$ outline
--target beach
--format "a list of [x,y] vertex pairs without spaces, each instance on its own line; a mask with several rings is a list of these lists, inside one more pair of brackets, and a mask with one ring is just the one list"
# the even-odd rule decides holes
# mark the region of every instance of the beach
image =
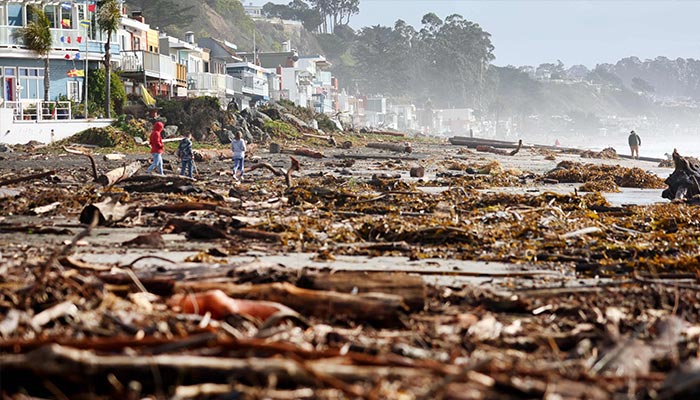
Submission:
[[[4,284],[2,303],[7,316],[1,330],[5,340],[0,365],[12,388],[25,387],[25,376],[41,375],[55,381],[69,370],[84,368],[83,359],[95,360],[88,379],[105,380],[110,367],[120,363],[119,376],[139,377],[141,360],[151,359],[169,383],[162,388],[142,387],[143,395],[162,389],[173,396],[204,382],[230,385],[215,362],[237,372],[236,362],[245,362],[254,386],[274,385],[276,391],[300,398],[419,398],[439,391],[446,398],[492,398],[525,391],[535,396],[573,393],[574,399],[588,396],[594,381],[596,399],[630,391],[629,379],[635,379],[637,392],[664,391],[676,363],[659,370],[656,362],[672,356],[659,344],[665,328],[650,329],[660,323],[679,327],[668,339],[684,353],[697,345],[679,340],[697,328],[695,267],[698,247],[681,235],[695,235],[691,206],[661,199],[662,182],[673,170],[649,162],[625,159],[599,159],[526,148],[511,156],[478,151],[435,141],[367,135],[348,149],[316,144],[307,145],[323,158],[276,153],[259,144],[248,155],[246,176],[240,183],[231,179],[231,160],[213,150],[203,150],[195,182],[175,176],[174,156],[166,154],[166,178],[135,176],[105,188],[93,182],[88,158],[53,150],[32,149],[1,154],[0,181],[50,171],[46,177],[0,186],[3,214],[0,220]],[[565,177],[615,164],[604,181],[627,176],[627,182],[647,182],[652,188],[619,188],[620,192],[582,192],[582,182],[564,182]],[[274,302],[281,319],[256,311],[222,312],[222,304],[237,300]],[[136,161],[148,166],[148,153],[133,153],[118,161],[106,161],[97,149],[95,156],[100,173]],[[400,153],[366,147],[363,143],[402,143],[411,141],[411,151]],[[601,356],[613,351],[639,352],[639,356],[605,361]],[[182,293],[203,294],[192,313],[186,300],[176,300]],[[100,211],[97,225],[87,229],[85,209]],[[630,335],[639,326],[649,327],[632,342],[613,339]],[[46,354],[33,352],[39,342],[55,344]],[[94,386],[93,392],[112,397],[113,389]],[[49,357],[45,368],[32,366],[37,357]],[[53,360],[69,364],[68,369],[52,369]],[[424,167],[424,176],[411,176],[411,168]],[[88,208],[109,198],[112,206]],[[16,323],[8,323],[10,309],[17,313]],[[300,170],[291,172],[294,157]],[[574,168],[562,170],[563,160]],[[130,353],[131,361],[117,358]]]

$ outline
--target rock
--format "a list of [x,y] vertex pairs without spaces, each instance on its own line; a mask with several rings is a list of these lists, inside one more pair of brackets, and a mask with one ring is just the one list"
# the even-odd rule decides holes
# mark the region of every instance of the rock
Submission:
[[282,115],[282,119],[283,121],[294,125],[299,129],[304,129],[308,130],[312,129],[309,125],[300,119],[293,115],[288,113],[286,113]]
[[412,167],[410,170],[410,176],[413,177],[421,178],[424,177],[425,172],[425,168],[423,166],[420,166],[416,167]]
[[169,126],[165,126],[163,132],[163,137],[169,137],[167,138],[173,137],[175,136],[178,130],[178,126],[174,125],[167,125]]
[[257,116],[265,122],[267,122],[272,120],[272,118],[266,114],[260,111],[258,111],[257,114]]
[[13,150],[10,146],[6,144],[0,143],[0,152],[9,153],[9,152],[13,152]]

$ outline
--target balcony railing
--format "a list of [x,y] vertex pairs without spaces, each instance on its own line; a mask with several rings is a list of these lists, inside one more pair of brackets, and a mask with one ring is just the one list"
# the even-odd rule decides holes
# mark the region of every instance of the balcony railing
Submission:
[[[85,51],[87,45],[88,53],[104,53],[104,42],[91,40],[87,41],[84,35],[84,30],[78,29],[51,29],[52,41],[52,47],[58,50]],[[24,44],[18,33],[22,27],[16,26],[0,26],[0,47],[24,46]],[[119,54],[120,48],[118,43],[114,42],[110,44],[110,50],[111,54]],[[78,43],[78,37],[82,40]]]
[[232,96],[236,93],[242,93],[243,84],[241,80],[228,75],[205,73],[191,73],[187,75],[188,89],[199,94],[207,94]]
[[72,119],[72,115],[71,102],[67,101],[48,102],[40,101],[21,101],[9,102],[4,102],[3,107],[14,110],[13,115],[15,120],[32,120],[36,121],[47,120],[55,120]]

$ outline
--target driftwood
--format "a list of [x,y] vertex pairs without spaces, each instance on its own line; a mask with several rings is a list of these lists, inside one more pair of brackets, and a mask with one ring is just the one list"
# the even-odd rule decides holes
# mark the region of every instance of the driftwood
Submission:
[[[162,390],[161,382],[186,384],[209,382],[224,383],[233,380],[265,385],[274,375],[274,383],[282,385],[318,387],[319,383],[328,384],[319,380],[317,375],[322,374],[347,383],[362,382],[385,379],[399,380],[414,379],[428,375],[429,371],[409,367],[365,366],[345,365],[324,360],[300,362],[296,360],[276,358],[230,358],[189,355],[99,355],[92,351],[72,349],[54,343],[26,354],[0,356],[0,368],[3,372],[3,384],[9,388],[35,386],[37,377],[55,380],[64,393],[83,392],[88,385],[98,391],[113,392],[114,388],[110,386],[108,376],[111,375],[120,382],[140,381],[144,386],[144,391]],[[152,378],[155,370],[158,374],[158,380]]]
[[368,143],[365,147],[392,151],[400,153],[412,153],[412,148],[410,143],[399,144],[391,143]]
[[662,192],[662,197],[671,200],[690,200],[700,193],[700,186],[698,182],[700,178],[700,165],[682,156],[675,149],[672,155],[674,163],[674,172],[664,181],[669,187]]
[[236,236],[273,242],[281,242],[281,236],[279,233],[263,231],[256,229],[248,228],[244,228],[227,230],[221,227],[210,225],[205,223],[182,219],[173,218],[167,221],[166,225],[166,231],[174,233],[184,233],[189,239],[202,240],[223,239],[232,240],[236,240]]
[[299,161],[294,158],[290,156],[291,162],[290,168],[286,170],[280,168],[276,168],[269,163],[259,162],[245,167],[247,173],[248,172],[258,169],[266,169],[270,171],[277,176],[284,176],[287,187],[292,187],[292,181],[291,176],[292,172],[300,170],[300,165]]
[[185,194],[199,192],[202,191],[195,186],[195,181],[189,177],[168,175],[164,176],[158,175],[134,175],[129,178],[123,179],[120,183],[124,184],[124,189],[128,192],[145,192],[168,193],[181,193]]
[[93,178],[97,181],[98,177],[96,166],[96,163],[93,156],[90,154],[77,150],[71,149],[65,146],[63,146],[64,151],[71,154],[80,155],[87,157],[88,157],[91,163],[92,170],[93,174]]
[[374,273],[348,271],[344,272],[309,274],[302,276],[297,283],[301,287],[317,290],[335,291],[343,293],[389,293],[401,296],[408,307],[414,311],[421,310],[424,306],[427,293],[424,280],[418,276],[399,273],[384,273],[380,272]]
[[364,133],[379,135],[391,136],[400,137],[404,137],[407,135],[406,134],[402,132],[387,131],[369,130],[365,130],[363,129],[359,132]]
[[180,202],[182,203],[164,204],[166,205],[144,207],[144,211],[149,212],[153,212],[160,211],[174,213],[184,213],[189,211],[200,210],[206,210],[213,211],[218,208],[218,204],[210,202]]
[[25,176],[21,177],[13,178],[0,181],[0,186],[4,186],[13,184],[18,183],[44,178],[52,175],[56,173],[55,169],[50,171],[44,172]]
[[333,157],[340,158],[344,158],[366,160],[374,159],[381,160],[411,160],[415,161],[420,159],[418,157],[412,156],[393,155],[389,154],[385,155],[379,155],[357,154],[337,154]]
[[117,168],[107,172],[103,174],[96,178],[96,182],[104,186],[111,186],[121,181],[134,175],[141,167],[140,163],[136,161],[122,167]]
[[514,156],[519,152],[522,147],[522,140],[519,140],[517,147],[513,150],[511,152],[501,149],[488,145],[478,145],[476,148],[477,151],[482,152],[487,152],[495,154],[502,155]]
[[232,297],[279,302],[305,315],[312,315],[322,318],[348,318],[352,320],[375,322],[376,323],[396,324],[400,315],[407,307],[402,296],[390,294],[378,293],[349,294],[332,291],[320,291],[301,288],[288,283],[277,283],[258,285],[240,285],[225,283],[178,283],[175,290],[184,293],[198,292],[218,289]]
[[318,159],[323,158],[325,157],[323,153],[309,149],[305,148],[295,148],[297,149],[290,150],[286,149],[282,149],[280,152],[284,154],[290,154],[309,157]]

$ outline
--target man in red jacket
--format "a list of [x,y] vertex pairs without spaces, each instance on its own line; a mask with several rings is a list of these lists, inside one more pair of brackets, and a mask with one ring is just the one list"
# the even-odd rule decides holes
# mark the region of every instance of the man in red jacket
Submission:
[[155,123],[149,139],[150,144],[151,148],[151,153],[153,158],[153,162],[147,169],[146,173],[149,174],[157,167],[159,175],[164,175],[163,170],[163,164],[162,155],[164,151],[164,147],[162,139],[161,133],[164,127],[163,123],[159,121]]

